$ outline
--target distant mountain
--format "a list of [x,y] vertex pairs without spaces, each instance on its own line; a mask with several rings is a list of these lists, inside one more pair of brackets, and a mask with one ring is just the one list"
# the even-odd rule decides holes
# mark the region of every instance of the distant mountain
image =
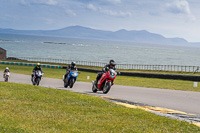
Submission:
[[0,33],[15,34],[31,35],[46,36],[66,37],[70,38],[74,38],[93,39],[110,40],[121,41],[125,41],[143,43],[162,44],[172,44],[181,45],[188,44],[188,43],[185,39],[181,38],[166,38],[163,36],[159,34],[151,33],[145,30],[142,30],[138,31],[134,30],[128,31],[123,29],[114,32],[110,31],[98,30],[80,26],[71,26],[65,28],[54,30],[23,30],[5,29],[1,29],[0,27]]

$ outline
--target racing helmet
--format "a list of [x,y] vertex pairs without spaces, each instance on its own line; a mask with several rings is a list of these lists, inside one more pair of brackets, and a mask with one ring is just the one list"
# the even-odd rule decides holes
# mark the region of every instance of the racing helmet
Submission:
[[40,67],[40,63],[37,63],[36,66],[38,69]]
[[7,70],[10,70],[8,69],[10,68],[6,67]]
[[77,64],[75,62],[71,62],[71,65],[74,66]]
[[111,67],[114,67],[116,64],[114,60],[110,60],[109,63]]

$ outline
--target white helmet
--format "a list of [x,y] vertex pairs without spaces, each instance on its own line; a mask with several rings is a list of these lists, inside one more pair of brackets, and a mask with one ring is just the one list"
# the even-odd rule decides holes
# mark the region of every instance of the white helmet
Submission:
[[8,69],[10,68],[6,67],[7,70],[10,70]]

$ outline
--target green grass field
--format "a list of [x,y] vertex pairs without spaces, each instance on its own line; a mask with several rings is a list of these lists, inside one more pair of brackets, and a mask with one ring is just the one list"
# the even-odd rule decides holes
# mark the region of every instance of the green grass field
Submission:
[[[191,81],[175,80],[165,79],[147,78],[138,77],[122,76],[118,75],[115,81],[116,86],[117,85],[133,86],[144,87],[154,88],[169,89],[183,90],[190,91],[200,91],[200,85],[199,83],[198,87],[193,87],[193,82]],[[33,67],[29,66],[22,66],[8,65],[0,64],[0,71],[3,71],[7,65],[10,69],[11,73],[20,73],[28,75],[31,75]],[[62,75],[64,75],[66,71],[67,70],[62,69],[44,68],[43,69],[44,73],[45,71],[44,77],[54,78],[58,79],[62,79]],[[79,73],[78,80],[78,81],[85,82],[91,82],[91,80],[95,80],[97,75],[96,73],[84,72],[82,70],[80,75]],[[87,76],[90,76],[90,78],[88,81]]]
[[42,133],[63,133],[67,132],[72,133],[82,132],[86,133],[90,132],[101,133],[112,133],[110,132],[118,133],[127,132],[125,133],[136,132],[141,133],[145,132],[152,133],[165,133],[169,132],[178,133],[195,133],[200,132],[200,128],[192,124],[183,121],[179,121],[172,119],[165,118],[139,109],[133,109],[127,108],[105,100],[96,97],[83,94],[79,94],[68,91],[45,88],[30,85],[0,82],[0,133],[31,133],[35,132]]

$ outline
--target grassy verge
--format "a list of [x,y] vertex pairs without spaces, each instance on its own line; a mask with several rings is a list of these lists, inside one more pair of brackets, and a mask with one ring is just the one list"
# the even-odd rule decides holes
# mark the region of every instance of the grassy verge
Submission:
[[104,100],[99,98],[87,95],[74,93],[69,91],[57,90],[22,84],[19,84],[0,82],[0,131],[8,133],[11,132],[21,132],[19,133],[28,132],[94,132],[98,133],[117,132],[174,132],[189,132],[187,133],[195,132],[193,133],[200,132],[200,128],[186,122],[170,119],[163,117],[138,109],[132,109],[121,106]]
[[120,85],[133,86],[144,87],[153,88],[170,89],[178,90],[191,91],[196,91],[200,92],[200,86],[199,82],[197,87],[193,87],[193,81],[176,80],[165,79],[149,78],[132,77],[124,76],[118,76],[115,81],[116,84]]
[[[147,78],[138,77],[122,76],[117,76],[116,81],[115,79],[115,84],[120,85],[132,86],[157,88],[168,89],[184,90],[189,91],[199,91],[200,93],[200,85],[197,86],[199,87],[193,87],[193,82],[191,81],[175,80],[165,79]],[[54,78],[58,79],[62,79],[62,75],[64,75],[66,71],[67,70],[62,69],[44,68],[43,69],[44,73],[45,71],[44,77]],[[33,67],[27,66],[21,66],[9,65],[11,72],[16,73],[20,73],[29,75],[33,73],[32,72]],[[91,80],[95,80],[97,75],[96,73],[82,72],[79,74],[78,81],[87,82],[91,82]],[[0,64],[0,71],[3,71],[7,65]],[[88,81],[87,76],[90,76],[90,78]]]

